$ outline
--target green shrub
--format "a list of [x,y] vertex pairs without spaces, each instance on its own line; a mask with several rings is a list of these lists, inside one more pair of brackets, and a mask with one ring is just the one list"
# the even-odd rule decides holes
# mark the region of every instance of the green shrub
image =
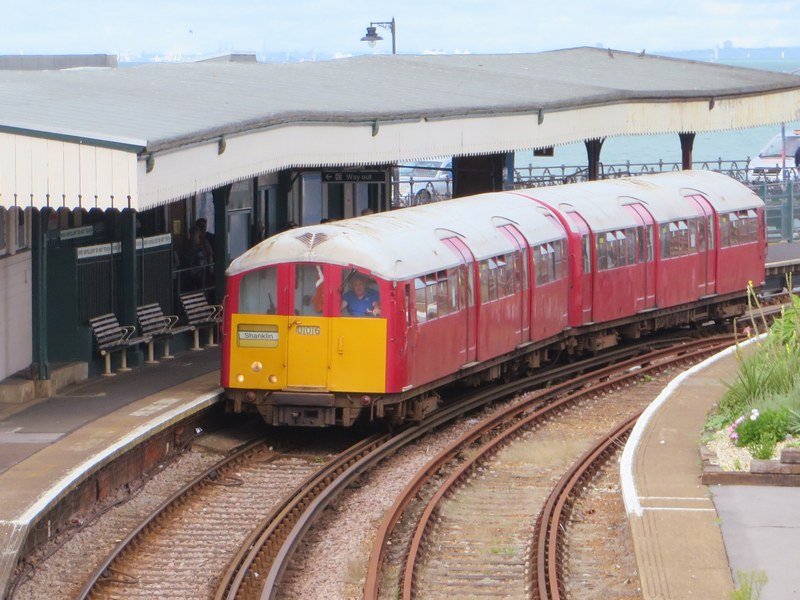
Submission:
[[[784,439],[787,433],[789,418],[789,409],[779,409],[777,410],[767,410],[760,414],[754,412],[738,425],[735,432],[738,434],[737,445],[747,447],[755,458],[767,460],[771,457],[777,442]],[[753,414],[758,418],[752,419]]]

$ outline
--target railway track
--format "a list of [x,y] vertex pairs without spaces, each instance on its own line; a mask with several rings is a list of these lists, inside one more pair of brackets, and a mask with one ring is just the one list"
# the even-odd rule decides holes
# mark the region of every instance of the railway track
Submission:
[[[642,358],[629,357],[654,346],[651,342],[638,347],[622,348],[580,363],[554,368],[523,380],[485,389],[455,405],[439,411],[424,423],[404,430],[393,436],[374,436],[355,445],[322,468],[307,465],[288,479],[278,474],[279,456],[251,446],[232,459],[227,466],[218,465],[164,503],[149,519],[127,537],[98,569],[78,597],[100,598],[113,596],[146,597],[163,594],[166,589],[183,596],[207,595],[209,589],[216,590],[215,599],[276,597],[284,572],[307,531],[333,499],[367,471],[398,450],[469,411],[527,389],[565,378],[570,380],[550,387],[565,393],[585,386],[588,375],[572,375],[595,369],[610,370],[610,364],[631,361],[628,369],[639,370],[668,350],[659,350]],[[203,488],[235,490],[258,478],[273,492],[271,498],[251,501],[252,509],[244,507],[245,500],[233,499],[223,502],[193,498]],[[261,456],[256,462],[273,470],[269,476],[243,472],[247,454]],[[188,523],[188,533],[180,533],[180,521]],[[183,506],[194,506],[195,513],[190,517]],[[212,512],[214,524],[203,520]],[[222,533],[229,528],[239,531],[232,534]],[[189,587],[182,587],[187,580],[193,580]],[[685,352],[697,342],[688,342]],[[542,398],[533,404],[541,405],[546,400]],[[439,465],[428,469],[436,474]],[[179,566],[170,572],[169,564]],[[235,524],[241,514],[242,525]]]
[[[530,559],[531,535],[519,539],[518,532],[530,531],[549,492],[574,457],[585,451],[590,441],[613,427],[609,415],[619,420],[599,398],[611,389],[629,385],[633,379],[645,377],[678,363],[697,360],[731,343],[732,336],[719,336],[629,359],[532,394],[477,425],[439,454],[409,483],[386,516],[375,539],[367,573],[364,598],[456,596],[477,589],[487,595],[524,597],[538,589]],[[622,412],[637,413],[644,406],[631,406]]]
[[437,412],[420,424],[403,430],[393,436],[365,444],[361,451],[345,459],[327,474],[318,474],[313,481],[306,482],[279,508],[262,521],[246,540],[218,587],[215,595],[216,599],[276,598],[288,565],[309,529],[336,496],[387,457],[438,428],[475,409],[518,393],[522,390],[571,375],[576,372],[597,368],[644,351],[643,347],[653,347],[652,342],[612,351],[576,364],[555,368],[522,380],[490,388],[473,394]]
[[81,598],[103,598],[204,597],[225,568],[227,559],[267,507],[274,504],[309,473],[319,468],[309,460],[271,451],[263,440],[251,443],[221,461],[184,486],[161,504],[119,543],[95,570],[76,597]]

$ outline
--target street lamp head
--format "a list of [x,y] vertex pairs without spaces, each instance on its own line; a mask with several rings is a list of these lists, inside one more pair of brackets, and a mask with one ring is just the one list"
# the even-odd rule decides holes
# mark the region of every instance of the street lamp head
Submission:
[[377,34],[376,27],[372,26],[367,27],[367,32],[365,36],[361,38],[361,41],[367,41],[370,47],[374,47],[377,41],[383,40],[383,38]]

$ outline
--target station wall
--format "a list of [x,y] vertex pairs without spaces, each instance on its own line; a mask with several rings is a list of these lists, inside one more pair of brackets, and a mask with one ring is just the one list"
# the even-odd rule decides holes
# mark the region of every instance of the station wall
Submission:
[[0,258],[0,381],[31,364],[32,356],[32,268],[30,251],[26,251]]

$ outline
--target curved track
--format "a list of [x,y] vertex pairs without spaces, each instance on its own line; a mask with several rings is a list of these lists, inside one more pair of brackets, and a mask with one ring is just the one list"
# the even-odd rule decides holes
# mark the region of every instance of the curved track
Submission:
[[[522,401],[514,404],[474,428],[432,460],[405,489],[385,518],[375,539],[365,585],[365,598],[394,597],[393,585],[399,585],[404,598],[412,598],[418,591],[418,569],[422,554],[431,555],[428,538],[440,517],[441,504],[461,486],[468,486],[472,478],[484,478],[480,465],[493,456],[513,438],[554,418],[559,412],[589,396],[596,395],[612,388],[627,385],[628,381],[678,362],[690,360],[709,354],[730,343],[731,336],[719,336],[715,338],[685,344],[678,348],[660,350],[607,367],[589,375],[583,375],[531,395]],[[403,573],[383,575],[384,558],[391,547],[392,563],[398,560],[398,546],[408,548]],[[392,536],[401,520],[417,522],[410,541],[392,542]],[[418,518],[408,513],[419,494],[430,498]],[[459,592],[453,585],[444,584],[429,593]],[[482,574],[471,575],[487,586],[489,577]],[[496,552],[501,555],[505,548],[496,548]],[[454,543],[439,540],[443,546]],[[498,584],[502,591],[502,577]]]

